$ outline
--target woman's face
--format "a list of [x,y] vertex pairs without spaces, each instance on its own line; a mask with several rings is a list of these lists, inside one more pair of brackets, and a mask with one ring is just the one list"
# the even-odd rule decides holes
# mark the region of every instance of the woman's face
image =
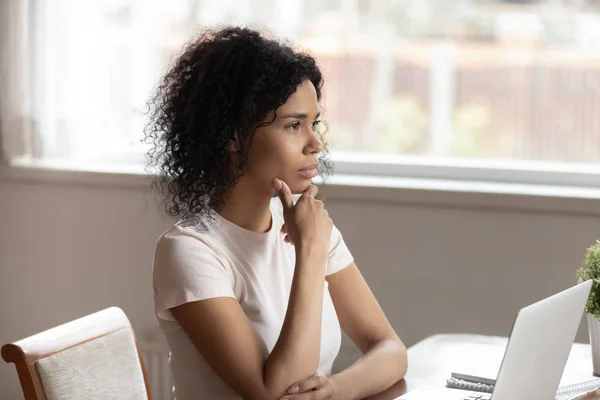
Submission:
[[[275,121],[268,125],[257,128],[249,151],[248,168],[244,175],[244,179],[249,179],[261,189],[272,190],[272,179],[278,178],[284,181],[290,188],[293,193],[300,193],[305,190],[317,174],[318,155],[322,149],[322,144],[315,133],[315,127],[319,122],[319,106],[314,85],[308,80],[303,82],[284,104],[277,109]],[[265,122],[273,121],[273,112],[265,118]]]

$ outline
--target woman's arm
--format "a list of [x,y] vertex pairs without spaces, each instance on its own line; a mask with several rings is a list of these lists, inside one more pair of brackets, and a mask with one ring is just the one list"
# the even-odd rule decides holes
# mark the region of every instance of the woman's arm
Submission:
[[[316,372],[320,356],[322,302],[324,287],[325,256],[299,256],[296,263],[296,271],[292,285],[289,303],[281,333],[271,354],[265,359],[263,350],[264,344],[237,301],[231,298],[217,298],[184,304],[172,309],[172,313],[201,354],[218,376],[244,399],[274,400],[282,396],[292,384],[307,378]],[[305,272],[320,270],[324,271],[320,274]]]
[[[288,306],[280,335],[264,366],[264,376],[263,380],[271,393],[280,394],[284,393],[288,386],[294,382],[294,378],[300,376],[304,379],[314,374],[318,368],[320,355],[322,308],[324,288],[324,279],[326,260],[326,254],[318,255],[301,254],[297,253],[296,268],[292,285]],[[309,268],[301,264],[312,264]]]
[[407,369],[407,355],[406,348],[390,324],[373,294],[361,274],[356,265],[354,263],[340,271],[327,277],[330,292],[341,326],[349,337],[364,354],[358,361],[348,368],[332,377],[336,383],[336,387],[342,391],[340,398],[345,399],[362,399],[385,390],[404,377]]
[[172,313],[203,357],[219,377],[245,399],[273,400],[282,396],[290,385],[315,374],[319,364],[320,354],[322,309],[328,243],[332,227],[332,222],[320,201],[314,199],[318,189],[311,185],[303,194],[294,206],[291,193],[287,185],[282,182],[276,188],[283,204],[287,235],[295,245],[296,261],[288,306],[280,335],[270,355],[265,357],[264,344],[237,301],[231,298],[216,298],[183,304],[172,309]]

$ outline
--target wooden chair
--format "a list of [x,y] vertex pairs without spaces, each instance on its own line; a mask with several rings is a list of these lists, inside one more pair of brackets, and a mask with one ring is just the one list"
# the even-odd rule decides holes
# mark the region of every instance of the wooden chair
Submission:
[[12,343],[4,345],[1,349],[2,358],[7,362],[15,364],[23,392],[26,400],[46,400],[77,399],[96,400],[117,399],[144,400],[151,399],[148,377],[133,330],[127,317],[120,308],[111,307]]

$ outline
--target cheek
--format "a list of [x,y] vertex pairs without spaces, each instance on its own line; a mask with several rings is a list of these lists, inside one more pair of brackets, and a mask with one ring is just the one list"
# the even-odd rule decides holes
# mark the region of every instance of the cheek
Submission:
[[294,194],[302,193],[308,186],[311,183],[298,175],[296,170],[300,167],[299,161],[302,157],[302,143],[297,143],[292,139],[284,140],[257,141],[256,145],[251,148],[247,173],[252,178],[270,185],[273,178],[279,178],[284,180],[288,185]]
[[296,165],[296,161],[298,157],[298,151],[293,142],[284,138],[275,138],[271,137],[269,141],[262,138],[254,142],[250,150],[249,159],[249,170],[262,175],[267,174],[276,176],[291,168]]
[[277,159],[280,161],[295,162],[302,153],[303,143],[302,138],[298,135],[289,134],[285,132],[280,132],[280,134],[276,135],[268,143],[264,143],[264,149],[273,159]]

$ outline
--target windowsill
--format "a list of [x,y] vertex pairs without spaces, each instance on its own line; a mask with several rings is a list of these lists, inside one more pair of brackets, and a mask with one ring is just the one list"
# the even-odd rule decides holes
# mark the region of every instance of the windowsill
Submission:
[[[388,204],[401,203],[415,206],[468,208],[547,212],[586,215],[600,215],[600,188],[586,187],[458,180],[452,180],[337,174],[327,178],[325,187],[320,190],[328,199],[343,202],[365,201]],[[0,181],[23,183],[84,186],[99,188],[110,188],[130,190],[150,190],[151,176],[146,173],[143,166],[131,165],[77,165],[35,161],[14,162],[9,166],[0,166]]]
[[0,181],[20,182],[42,184],[51,184],[81,186],[115,188],[120,189],[139,190],[150,185],[150,177],[141,165],[113,164],[69,163],[50,160],[16,160],[7,165],[0,165]]

